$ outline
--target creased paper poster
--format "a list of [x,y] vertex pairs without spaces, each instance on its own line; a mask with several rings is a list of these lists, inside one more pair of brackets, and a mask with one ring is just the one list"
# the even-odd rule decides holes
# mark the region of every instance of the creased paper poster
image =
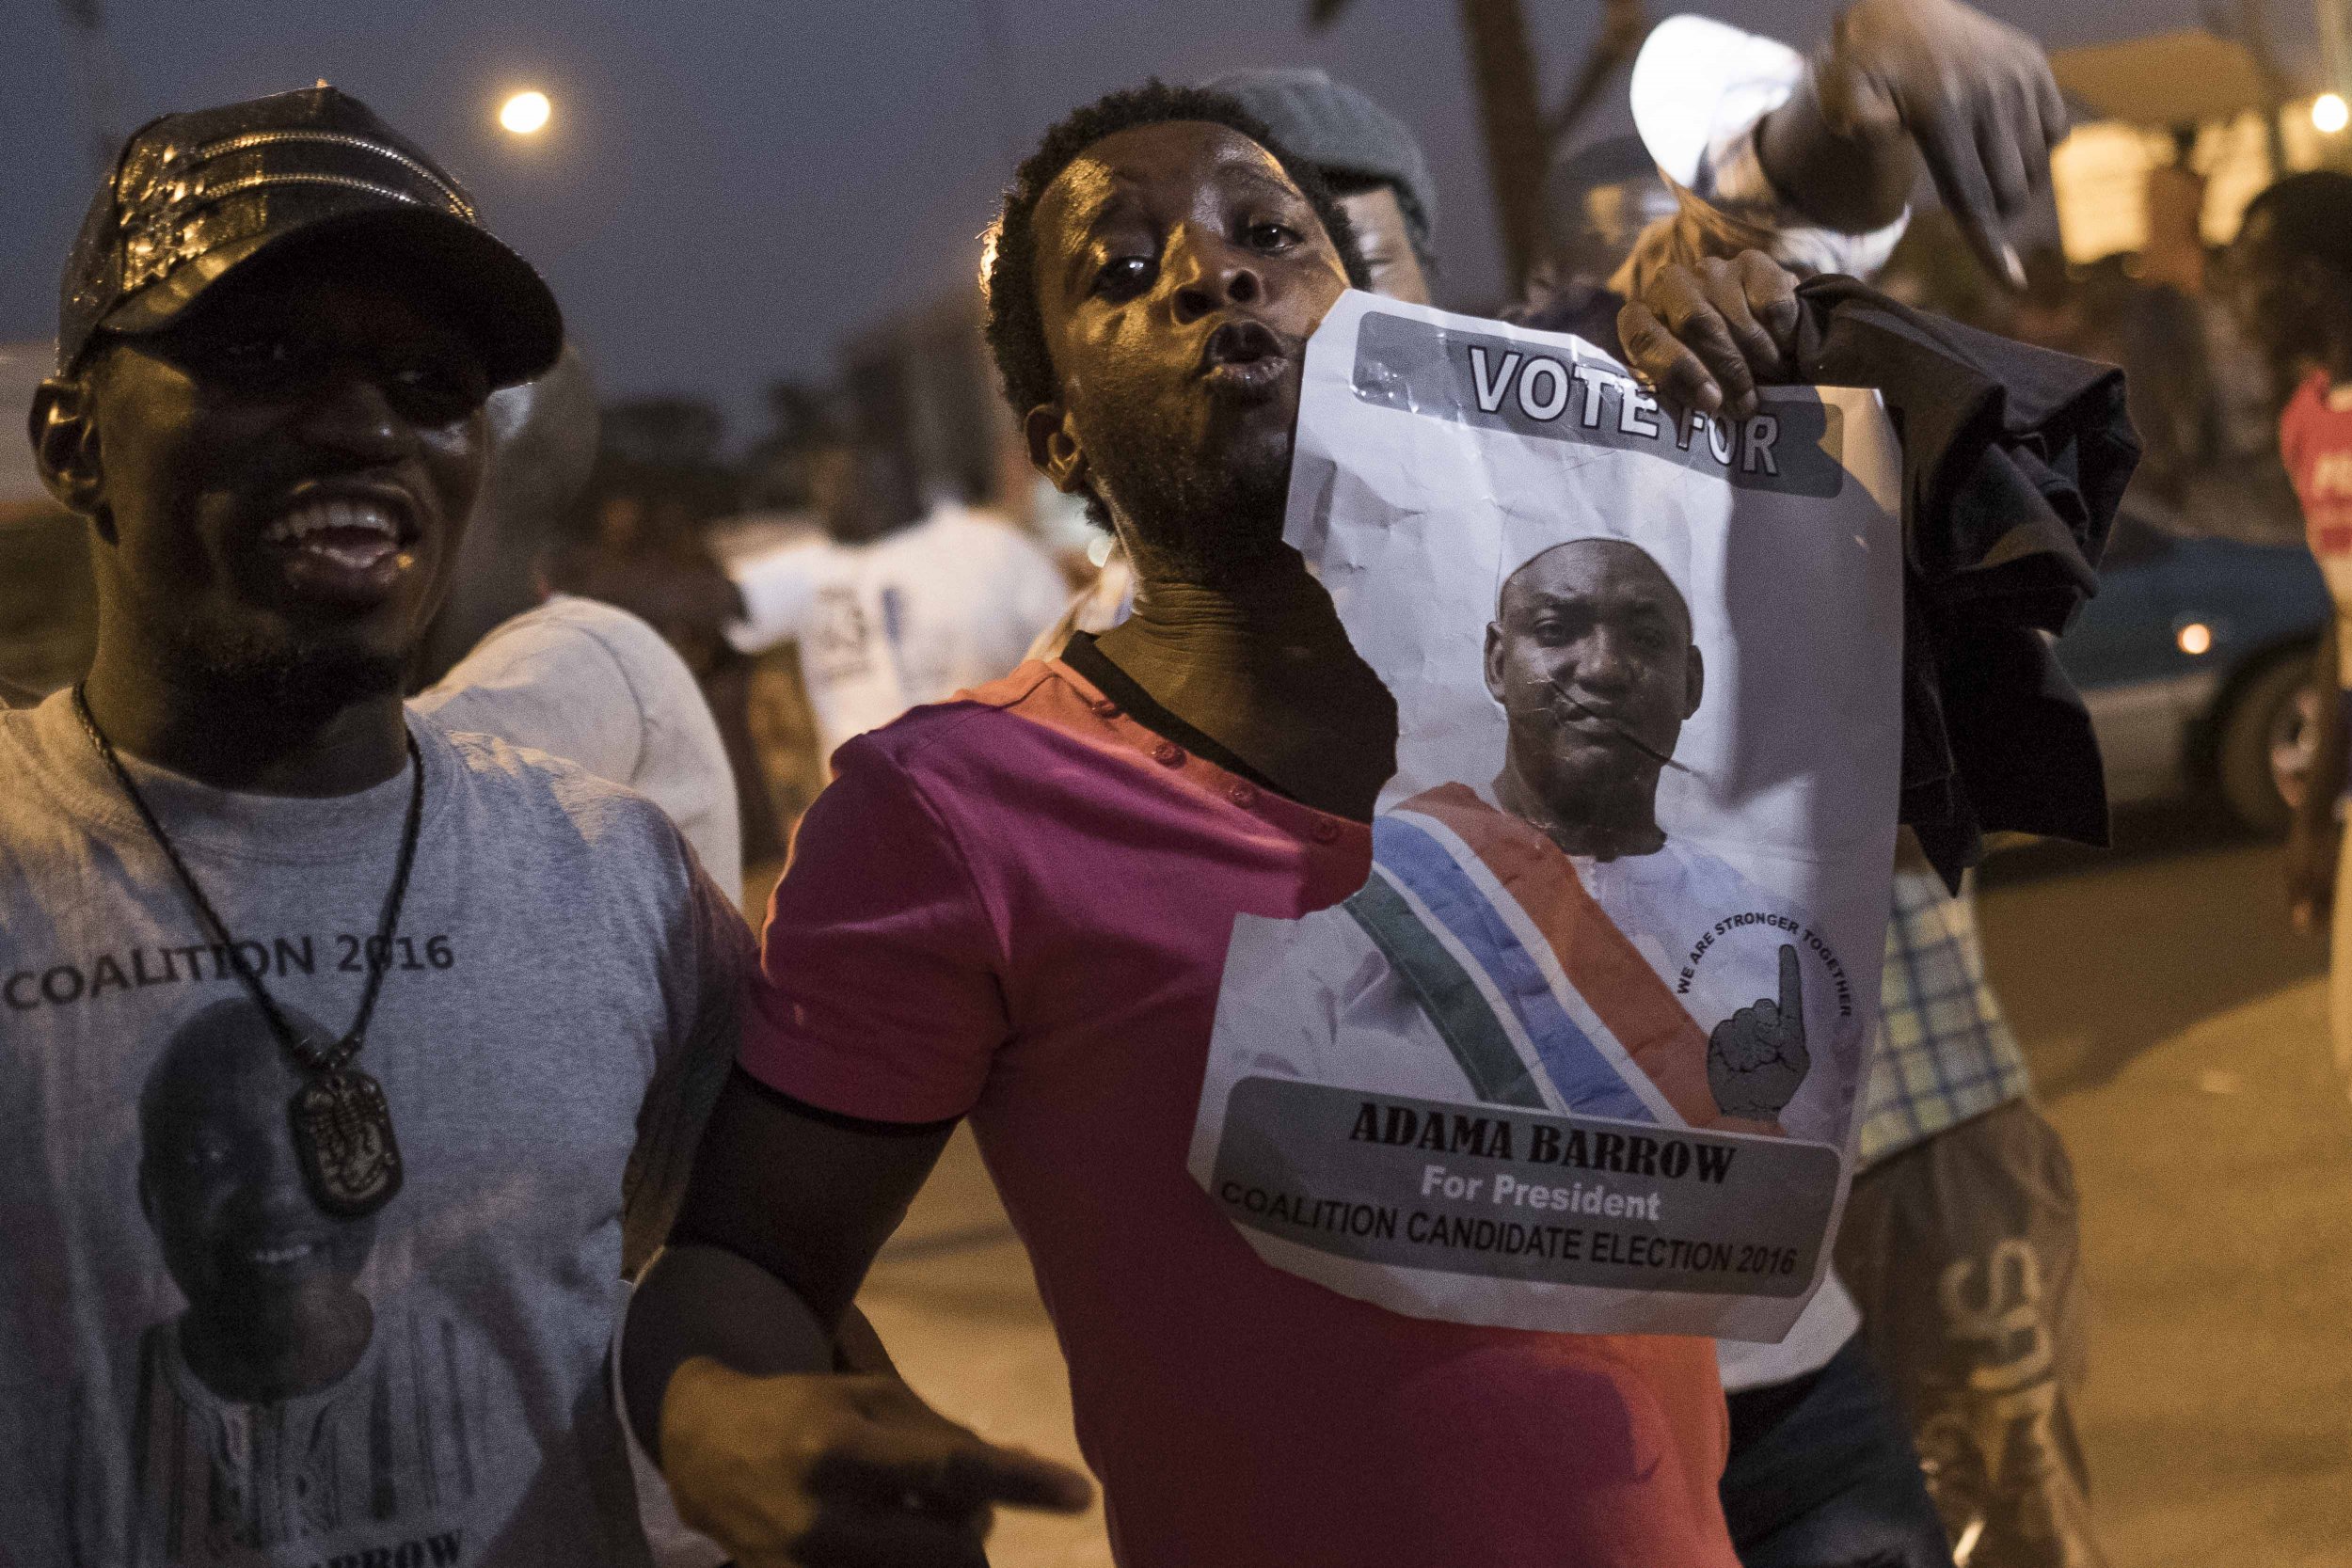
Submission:
[[1344,903],[1295,922],[1240,916],[1232,937],[1189,1164],[1193,1175],[1266,1260],[1347,1294],[1421,1317],[1556,1330],[1692,1333],[1770,1341],[1785,1334],[1820,1279],[1849,1167],[1858,1089],[1875,1023],[1899,784],[1901,614],[1898,442],[1872,392],[1776,388],[1749,421],[1670,420],[1611,358],[1581,341],[1351,293],[1330,314],[1309,349],[1287,526],[1401,707],[1400,768],[1380,800],[1371,879]]

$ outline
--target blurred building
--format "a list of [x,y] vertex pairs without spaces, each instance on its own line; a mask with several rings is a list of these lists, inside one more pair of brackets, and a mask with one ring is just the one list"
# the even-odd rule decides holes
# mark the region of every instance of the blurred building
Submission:
[[904,311],[842,343],[838,354],[843,389],[853,411],[878,428],[901,430],[921,482],[931,498],[987,506],[1019,521],[1030,521],[1035,476],[999,388],[993,362],[982,335],[981,301],[977,290],[961,290],[930,304]]
[[2249,199],[2282,173],[2352,162],[2352,131],[2321,132],[2314,117],[2315,86],[2237,40],[2194,27],[2058,52],[2051,63],[2074,116],[2074,131],[2053,154],[2053,204],[2012,230],[2029,281],[2021,296],[1992,285],[1942,211],[1921,213],[1890,264],[1884,286],[1912,302],[2008,336],[2123,366],[2132,418],[2146,449],[2133,486],[2142,512],[2184,531],[2260,542],[2300,538],[2299,514],[2276,454],[2277,374],[2243,336],[2209,274],[2215,255],[2234,238]]
[[2153,211],[2160,223],[2166,198],[2188,189],[2186,182],[2168,179],[2175,168],[2198,181],[2197,230],[2208,246],[2228,244],[2248,201],[2280,173],[2352,160],[2352,132],[2320,133],[2312,115],[2315,85],[2265,65],[2245,44],[2198,27],[2058,52],[2051,60],[2062,89],[2077,111],[2076,127],[2052,161],[2059,226],[2066,257],[2077,265],[2148,249]]
[[53,344],[43,341],[0,344],[0,684],[35,694],[55,689],[78,678],[86,670],[94,645],[95,611],[84,524],[52,501],[41,483],[24,432],[34,391],[53,365]]

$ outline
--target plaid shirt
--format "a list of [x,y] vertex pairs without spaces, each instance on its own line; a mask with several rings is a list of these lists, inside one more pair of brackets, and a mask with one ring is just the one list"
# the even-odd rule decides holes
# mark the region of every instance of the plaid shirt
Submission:
[[1944,1130],[2029,1093],[2030,1082],[2018,1044],[1986,979],[1969,890],[1955,899],[1916,851],[1907,847],[1897,863],[1882,982],[1882,1027],[1871,1061],[1860,1136],[1859,1162],[1865,1167]]

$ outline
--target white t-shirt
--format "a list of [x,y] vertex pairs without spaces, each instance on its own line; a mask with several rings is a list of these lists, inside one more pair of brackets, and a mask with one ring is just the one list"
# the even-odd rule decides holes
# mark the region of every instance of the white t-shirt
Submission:
[[1012,671],[1022,661],[1032,640],[1059,615],[1067,595],[1066,582],[1050,556],[1028,537],[997,517],[959,507],[942,507],[922,521],[870,544],[849,546],[818,539],[738,562],[729,568],[746,604],[746,618],[727,632],[735,647],[749,654],[797,641],[803,676],[826,756],[850,736],[887,724],[912,706],[940,701]]
[[408,771],[354,795],[308,799],[224,792],[126,756],[122,761],[269,993],[298,1028],[326,1038],[351,1022],[371,966],[385,973],[358,1068],[381,1085],[402,1163],[403,1187],[378,1213],[331,1216],[309,1198],[287,1108],[301,1075],[61,695],[0,719],[0,1557],[27,1568],[308,1568],[326,1562],[644,1565],[649,1560],[603,1370],[625,1292],[623,1275],[667,1230],[700,1129],[736,1055],[739,989],[755,958],[752,934],[658,809],[573,764],[410,712],[424,788],[412,875],[395,937],[379,949],[373,936],[411,798]]
[[[1334,906],[1292,924],[1279,962],[1239,982],[1259,997],[1286,987],[1302,992],[1296,1006],[1275,1010],[1302,1022],[1295,1040],[1269,1039],[1263,1048],[1281,1070],[1324,1077],[1314,1064],[1349,1063],[1352,1082],[1377,1082],[1386,1091],[1454,1101],[1475,1094],[1418,998],[1373,940],[1343,908]],[[1772,942],[1747,942],[1729,962],[1701,962],[1684,990],[1682,972],[1693,939],[1724,914],[1792,916],[1731,865],[1671,838],[1660,852],[1608,861],[1570,856],[1580,881],[1669,988],[1677,990],[1703,1029],[1776,990]],[[1777,1345],[1718,1340],[1719,1365],[1726,1390],[1735,1391],[1789,1381],[1824,1366],[1859,1328],[1859,1309],[1833,1268],[1787,1336]],[[1820,1053],[1837,1024],[1833,1001],[1817,988],[1805,996],[1805,1014]],[[1245,935],[1237,935],[1228,967],[1227,987],[1258,958]]]
[[575,763],[596,776],[630,788],[660,805],[677,826],[713,879],[732,896],[739,896],[742,882],[740,825],[736,782],[714,718],[687,664],[652,626],[625,610],[560,594],[491,629],[437,685],[411,700],[413,709],[435,715],[448,730],[485,734]]

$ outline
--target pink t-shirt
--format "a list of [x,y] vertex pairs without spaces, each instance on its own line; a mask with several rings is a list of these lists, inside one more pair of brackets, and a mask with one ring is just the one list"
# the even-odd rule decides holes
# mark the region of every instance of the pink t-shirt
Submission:
[[1028,1252],[1070,1367],[1079,1441],[1104,1487],[1114,1549],[1124,1568],[1422,1568],[1447,1561],[1494,1568],[1737,1568],[1716,1497],[1728,1434],[1711,1340],[1546,1335],[1421,1321],[1346,1298],[1263,1263],[1186,1172],[1185,1162],[1233,915],[1292,918],[1334,904],[1362,884],[1370,865],[1369,828],[1292,802],[1196,756],[1131,718],[1064,664],[1031,662],[1005,679],[850,742],[835,754],[836,778],[809,812],[765,930],[761,995],[741,1053],[746,1069],[788,1096],[840,1114],[902,1123],[967,1116]]
[[2316,369],[2305,378],[2280,416],[2280,439],[2281,457],[2302,507],[2309,546],[2327,580],[2337,609],[2339,640],[2339,685],[2352,691],[2352,391],[2336,392],[2326,371]]

